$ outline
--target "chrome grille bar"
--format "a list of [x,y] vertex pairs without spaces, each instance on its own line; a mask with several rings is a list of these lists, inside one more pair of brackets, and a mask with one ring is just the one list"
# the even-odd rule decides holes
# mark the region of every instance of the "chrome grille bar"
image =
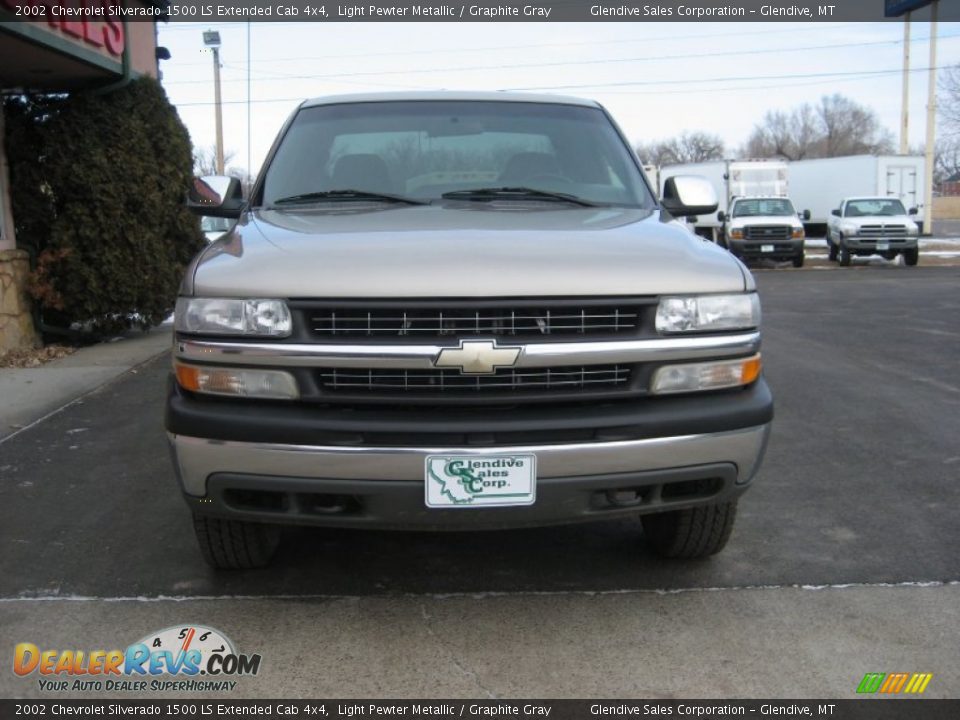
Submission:
[[482,308],[450,311],[387,307],[365,311],[359,311],[340,308],[308,311],[309,326],[313,335],[322,337],[347,336],[443,336],[454,335],[486,336],[615,333],[635,331],[640,327],[641,315],[639,307],[602,306],[598,307],[550,308],[520,307],[516,308]]
[[489,376],[465,376],[454,370],[404,370],[400,372],[388,370],[334,368],[318,372],[321,386],[327,390],[378,391],[388,390],[445,392],[460,390],[482,391],[487,390],[568,390],[581,388],[612,387],[627,384],[630,379],[630,367],[614,365],[610,366],[590,366],[555,368],[547,368],[538,371],[530,370],[503,369]]

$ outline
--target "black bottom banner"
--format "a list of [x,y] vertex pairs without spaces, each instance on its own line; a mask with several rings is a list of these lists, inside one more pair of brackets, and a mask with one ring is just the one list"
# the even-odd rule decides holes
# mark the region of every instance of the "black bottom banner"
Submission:
[[654,718],[799,717],[832,718],[839,720],[954,720],[960,717],[960,700],[928,700],[916,698],[882,699],[855,700],[603,700],[492,700],[478,701],[450,700],[208,700],[0,700],[0,718],[109,717],[219,718],[224,717],[330,718],[336,720],[347,718],[465,718],[469,720],[482,720],[490,718],[572,720],[619,720],[632,717]]

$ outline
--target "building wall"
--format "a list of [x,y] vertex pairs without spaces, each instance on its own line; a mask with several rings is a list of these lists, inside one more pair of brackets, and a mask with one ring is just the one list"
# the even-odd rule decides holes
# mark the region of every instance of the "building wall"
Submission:
[[[37,346],[39,339],[33,325],[30,300],[26,293],[29,268],[29,257],[25,251],[15,249],[15,238],[9,198],[9,175],[3,143],[0,142],[0,354],[11,349]],[[3,111],[0,104],[0,141],[4,137]]]
[[127,43],[130,50],[131,66],[134,73],[141,75],[148,75],[154,78],[158,77],[156,55],[156,31],[155,24],[151,22],[130,22],[126,24],[127,34]]
[[960,219],[960,195],[954,196],[943,196],[933,198],[933,218],[938,220],[949,219]]
[[[0,27],[0,88],[26,88],[58,92],[105,86],[123,79],[124,53],[129,57],[131,74],[157,77],[156,32],[154,22],[125,22],[114,16],[103,19],[77,20],[61,20],[53,19],[8,23]],[[28,253],[16,248],[9,188],[9,174],[3,141],[4,136],[2,110],[0,105],[0,354],[12,349],[37,346],[38,336],[33,326],[30,300],[26,292],[30,269]],[[0,0],[0,16],[5,17],[19,4],[16,0]],[[91,0],[90,5],[98,2],[106,4],[106,0]],[[37,84],[37,77],[45,79]]]

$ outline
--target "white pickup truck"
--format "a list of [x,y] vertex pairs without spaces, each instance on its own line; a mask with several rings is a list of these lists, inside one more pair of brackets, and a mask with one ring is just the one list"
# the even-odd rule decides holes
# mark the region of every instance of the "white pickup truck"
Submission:
[[[805,234],[803,226],[790,200],[784,197],[740,197],[731,201],[728,213],[718,212],[718,220],[723,223],[719,242],[736,256],[746,260],[763,258],[777,260],[790,260],[796,268],[803,267]],[[808,211],[802,216],[809,217]]]
[[850,266],[853,256],[864,256],[878,254],[889,260],[895,259],[897,255],[903,255],[906,266],[915,266],[918,261],[918,229],[913,217],[917,212],[916,207],[906,211],[900,199],[885,197],[859,197],[843,199],[838,208],[831,211],[827,226],[827,239],[830,260],[839,260],[840,266]]

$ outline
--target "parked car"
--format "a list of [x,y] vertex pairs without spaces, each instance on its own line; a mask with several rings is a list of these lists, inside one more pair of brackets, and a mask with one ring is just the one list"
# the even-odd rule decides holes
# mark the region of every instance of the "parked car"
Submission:
[[525,94],[445,92],[328,97],[304,102],[284,125],[247,202],[240,199],[238,182],[214,177],[198,181],[190,203],[197,213],[239,218],[227,239],[202,251],[186,272],[176,310],[174,360],[165,418],[176,471],[205,559],[217,568],[251,567],[268,563],[285,524],[438,531],[517,528],[640,516],[649,546],[666,557],[703,557],[723,549],[732,531],[738,499],[750,486],[764,453],[773,413],[772,397],[760,370],[760,307],[753,276],[726,250],[692,235],[675,218],[716,212],[717,199],[708,181],[684,176],[670,178],[658,203],[624,134],[600,105],[586,100]]
[[827,239],[830,260],[838,260],[841,266],[850,266],[852,257],[878,254],[889,260],[895,259],[897,255],[903,255],[905,265],[916,266],[919,257],[918,228],[911,217],[917,214],[916,207],[907,211],[899,199],[886,197],[861,197],[843,199],[839,207],[833,210],[827,224]]
[[718,212],[718,220],[723,223],[720,244],[727,247],[735,256],[746,259],[757,259],[790,260],[795,268],[803,267],[805,257],[805,231],[791,201],[784,197],[739,197],[731,201],[729,213]]

